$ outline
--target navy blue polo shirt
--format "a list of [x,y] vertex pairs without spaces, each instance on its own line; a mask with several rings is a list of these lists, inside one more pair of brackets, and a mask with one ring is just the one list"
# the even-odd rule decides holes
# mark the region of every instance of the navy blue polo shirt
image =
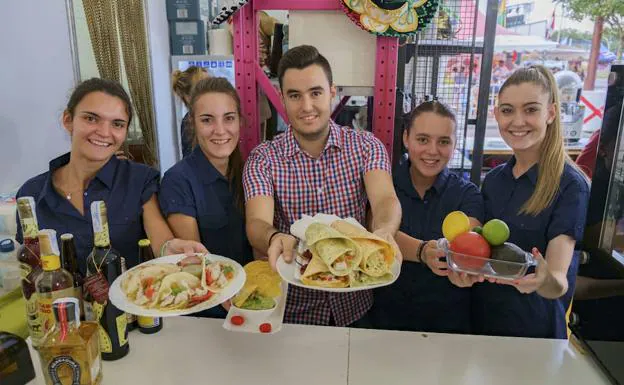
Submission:
[[[71,154],[67,153],[49,162],[49,171],[28,180],[18,191],[17,197],[31,196],[35,199],[39,228],[55,229],[59,238],[62,233],[73,233],[77,252],[79,270],[84,274],[86,270],[86,260],[93,247],[93,232],[90,206],[93,201],[103,200],[106,204],[111,244],[126,260],[128,268],[138,264],[138,241],[146,236],[142,219],[143,206],[158,190],[159,172],[145,165],[112,157],[97,173],[84,192],[84,216],[68,200],[57,192],[52,183],[52,173],[69,162]],[[22,229],[18,218],[16,239],[22,243]]]
[[[560,235],[568,235],[577,241],[577,248],[582,240],[589,196],[589,186],[581,174],[569,164],[565,165],[559,184],[559,190],[552,204],[536,216],[518,213],[523,204],[529,199],[537,184],[538,166],[534,166],[519,178],[514,178],[512,171],[515,161],[514,157],[508,162],[499,166],[488,173],[482,187],[487,220],[494,218],[501,219],[507,223],[510,229],[510,241],[529,253],[534,246],[544,254],[549,241]],[[568,274],[569,291],[563,296],[554,300],[543,298],[536,293],[522,294],[512,286],[492,284],[487,282],[476,284],[473,288],[473,326],[478,334],[546,338],[567,338],[565,315],[573,293],[578,269],[578,252],[575,252]]]
[[230,188],[230,183],[210,162],[203,153],[200,147],[196,146],[191,153],[168,170],[163,177],[159,198],[160,206],[165,217],[177,213],[192,217],[197,220],[201,242],[211,253],[228,257],[243,264],[254,259],[246,236],[244,219],[234,202],[234,195]]
[[[196,146],[190,154],[177,163],[166,172],[163,178],[159,195],[159,200],[162,212],[166,217],[171,214],[183,214],[195,218],[198,225],[201,243],[212,253],[234,259],[243,265],[253,260],[252,250],[246,236],[244,219],[234,202],[234,195],[230,188],[229,182],[210,162],[203,153],[200,146]],[[216,318],[225,318],[227,313],[220,305],[211,309],[194,314],[193,316]]]
[[[383,329],[459,333],[470,333],[470,289],[456,287],[447,278],[435,275],[428,267],[416,262],[403,261],[401,274],[395,284],[374,290],[375,301],[370,314],[375,326]],[[431,188],[426,191],[424,198],[420,198],[414,187],[409,174],[410,162],[406,161],[394,171],[394,184],[403,212],[400,230],[410,236],[422,240],[436,240],[442,237],[442,223],[447,214],[453,211],[460,210],[482,222],[484,215],[483,201],[478,187],[445,169],[439,174]]]

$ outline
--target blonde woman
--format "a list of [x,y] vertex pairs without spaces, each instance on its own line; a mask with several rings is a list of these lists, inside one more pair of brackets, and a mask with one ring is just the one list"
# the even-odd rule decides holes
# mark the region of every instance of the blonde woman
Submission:
[[[499,218],[507,223],[511,232],[509,241],[532,253],[539,265],[524,278],[513,281],[491,280],[474,284],[472,308],[474,331],[479,334],[547,338],[567,338],[565,313],[573,295],[578,264],[576,245],[582,239],[589,192],[587,178],[565,153],[559,109],[558,90],[552,74],[543,65],[516,70],[502,85],[495,114],[501,136],[513,151],[512,159],[489,172],[482,186],[485,208],[485,219]],[[483,279],[452,274],[448,277],[459,286],[468,286]]]
[[[193,88],[200,80],[209,76],[207,72],[204,68],[195,66],[189,66],[185,71],[175,70],[172,75],[172,88],[174,92],[182,101],[189,111],[190,96]],[[188,112],[181,121],[180,133],[182,152],[182,156],[185,157],[193,151],[193,136],[188,127]]]

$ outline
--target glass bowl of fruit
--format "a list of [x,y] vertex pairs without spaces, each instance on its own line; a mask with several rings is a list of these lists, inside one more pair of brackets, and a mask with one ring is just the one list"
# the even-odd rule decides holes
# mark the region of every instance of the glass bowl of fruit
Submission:
[[468,217],[463,218],[458,212],[454,212],[452,216],[447,216],[448,222],[445,218],[446,228],[443,224],[444,238],[438,241],[438,247],[446,253],[448,267],[454,271],[500,279],[513,280],[523,277],[531,266],[535,266],[536,262],[533,256],[516,245],[506,241],[509,237],[509,229],[503,221],[496,219],[488,221],[482,228],[478,227],[471,229],[466,225]]
[[531,266],[535,266],[536,262],[533,256],[529,253],[524,251],[514,244],[507,242],[501,245],[489,247],[490,253],[484,253],[474,252],[474,250],[480,251],[472,245],[468,246],[469,252],[460,252],[465,246],[461,245],[462,237],[458,246],[457,237],[453,242],[443,239],[438,241],[439,247],[445,251],[448,265],[451,270],[464,273],[500,279],[514,280],[523,277]]

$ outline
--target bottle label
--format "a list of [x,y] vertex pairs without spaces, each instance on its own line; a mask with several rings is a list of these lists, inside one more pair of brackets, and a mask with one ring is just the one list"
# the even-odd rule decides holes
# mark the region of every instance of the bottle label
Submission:
[[20,269],[20,273],[22,280],[28,281],[26,282],[28,283],[32,283],[34,282],[30,282],[29,277],[32,271],[32,267],[28,264],[21,262],[19,263]]
[[152,317],[138,316],[138,324],[140,328],[146,328],[146,329],[150,328],[154,328],[160,326],[160,318],[156,317]]
[[81,371],[81,366],[70,356],[64,355],[53,358],[50,362],[48,366],[48,373],[53,385],[64,385],[61,381],[61,376],[59,373],[60,369],[64,367],[70,369],[72,373],[71,378],[71,385],[80,385]]
[[111,353],[113,349],[111,340],[108,334],[100,322],[101,318],[103,315],[106,303],[102,304],[96,302],[92,302],[92,307],[94,318],[99,324],[98,331],[99,343],[100,349],[102,353]]
[[103,304],[108,301],[108,296],[109,286],[108,282],[101,271],[86,277],[83,284],[84,287],[98,303]]
[[110,241],[109,230],[107,220],[107,214],[106,207],[103,201],[96,201],[91,203],[91,211],[92,221],[94,233],[94,245],[97,247],[105,247],[110,245]]
[[26,306],[27,321],[32,342],[33,346],[38,346],[41,342],[44,336],[44,332],[40,315],[38,311],[38,306],[37,295],[35,292],[29,299],[25,300]]
[[68,297],[74,297],[75,291],[73,287],[70,288],[58,290],[51,293],[38,293],[37,298],[37,307],[41,324],[41,328],[43,336],[48,333],[48,331],[52,329],[56,323],[53,311],[53,303],[56,299]]
[[20,223],[22,227],[22,231],[24,238],[37,238],[38,233],[39,231],[37,218],[35,209],[35,202],[33,197],[28,196],[18,198],[17,203],[17,209],[20,219]]
[[123,346],[127,344],[128,343],[127,332],[127,323],[128,319],[127,318],[126,313],[122,313],[121,315],[116,318],[116,322],[117,330],[119,341],[119,346]]

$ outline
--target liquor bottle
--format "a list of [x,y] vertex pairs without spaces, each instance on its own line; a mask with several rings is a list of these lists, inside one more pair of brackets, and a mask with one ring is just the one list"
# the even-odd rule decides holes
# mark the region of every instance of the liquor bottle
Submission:
[[18,336],[4,331],[0,331],[0,378],[2,385],[21,385],[27,383],[35,378],[35,373],[30,355],[28,346],[25,340]]
[[40,341],[43,337],[43,332],[41,328],[41,323],[38,317],[35,281],[42,271],[41,267],[38,235],[39,231],[34,199],[30,196],[17,198],[17,208],[23,236],[23,244],[19,249],[17,253],[17,258],[20,264],[22,293],[25,298],[28,328],[33,347],[37,347]]
[[[127,319],[127,331],[130,332],[138,328],[138,319],[136,315],[128,313],[126,313]],[[127,267],[125,258],[123,256],[119,258],[121,259],[122,273],[124,273],[127,271]]]
[[55,326],[44,338],[38,350],[42,369],[46,385],[96,385],[101,383],[102,377],[102,372],[98,339],[98,330],[101,326],[96,322],[90,321],[80,322],[79,305],[77,298],[58,298],[53,304],[53,311],[55,319]]
[[74,282],[75,293],[75,297],[79,299],[79,303],[81,318],[81,320],[84,320],[84,309],[82,303],[82,289],[84,278],[78,267],[77,253],[74,241],[74,234],[66,233],[61,235],[61,266],[71,274]]
[[87,259],[87,276],[84,281],[85,293],[85,312],[88,320],[96,320],[101,326],[99,334],[100,349],[104,360],[116,360],[122,358],[128,353],[129,349],[126,313],[116,307],[108,301],[108,292],[110,284],[122,273],[122,265],[121,256],[111,245],[109,234],[106,206],[103,201],[95,201],[90,205],[94,234],[94,247]]
[[52,304],[56,299],[75,296],[75,291],[72,277],[69,272],[61,268],[58,246],[55,230],[40,230],[39,235],[39,241],[43,271],[36,280],[35,284],[37,291],[37,307],[41,324],[42,331],[44,335],[53,328],[55,322],[52,308]]
[[[162,317],[150,317],[138,316],[138,324],[140,332],[146,334],[151,334],[156,333],[162,329],[163,325],[163,321]],[[153,252],[151,248],[151,244],[149,239],[142,239],[138,242],[139,248],[139,259],[140,263],[142,263],[154,259]]]

